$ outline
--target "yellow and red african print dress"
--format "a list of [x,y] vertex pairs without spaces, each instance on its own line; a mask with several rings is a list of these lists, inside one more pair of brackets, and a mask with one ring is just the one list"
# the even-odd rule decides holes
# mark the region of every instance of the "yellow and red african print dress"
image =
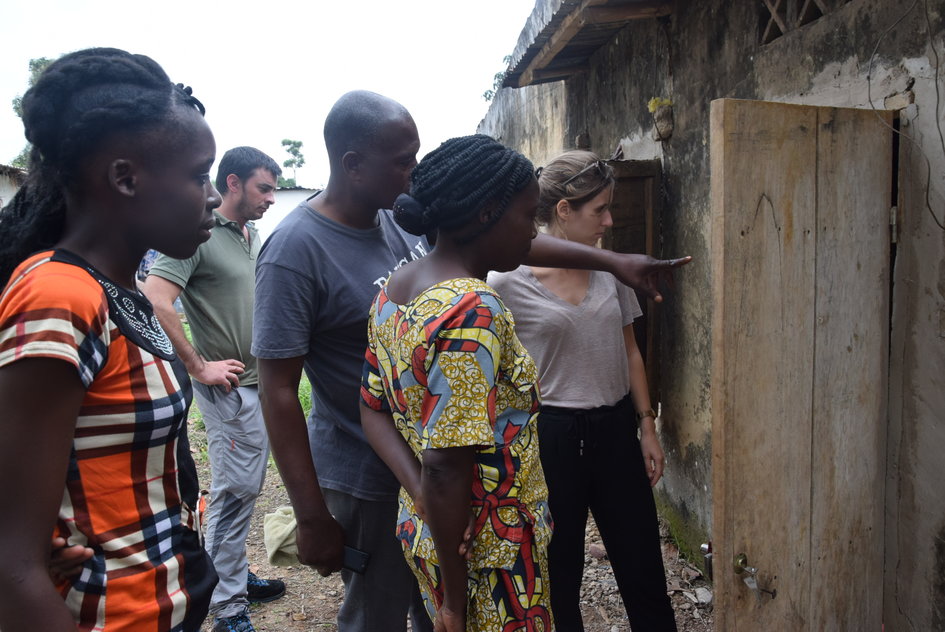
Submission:
[[72,450],[56,526],[49,532],[93,549],[95,555],[83,565],[81,573],[57,586],[81,630],[149,632],[198,630],[217,579],[195,532],[196,471],[189,453],[185,422],[191,395],[190,379],[144,297],[120,288],[71,253],[59,251],[35,254],[18,267],[0,298],[0,366],[6,366],[25,358],[57,358],[74,365],[87,391],[76,421]]
[[[376,299],[370,314],[362,400],[373,409],[391,412],[397,428],[419,459],[422,450],[468,446],[478,447],[470,508],[477,517],[474,547],[469,567],[467,624],[470,632],[552,631],[546,553],[551,534],[551,520],[547,504],[547,489],[539,460],[536,421],[539,403],[536,366],[514,333],[514,321],[494,291],[480,280],[466,278],[444,281],[423,292],[407,306],[391,302],[383,289]],[[416,514],[412,500],[402,488],[397,533],[433,616],[442,599],[435,546],[429,529]]]

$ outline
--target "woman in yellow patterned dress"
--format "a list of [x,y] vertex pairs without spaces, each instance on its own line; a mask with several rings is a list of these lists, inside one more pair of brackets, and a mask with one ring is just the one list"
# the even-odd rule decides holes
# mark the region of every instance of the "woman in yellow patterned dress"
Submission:
[[394,210],[398,224],[413,234],[437,233],[436,246],[429,255],[397,270],[375,300],[369,320],[369,340],[362,391],[362,420],[368,440],[402,482],[397,534],[422,589],[437,631],[546,632],[554,629],[549,601],[546,549],[552,532],[545,483],[539,460],[535,425],[539,402],[536,367],[515,334],[513,319],[495,292],[483,280],[489,270],[512,270],[527,257],[535,229],[538,188],[530,161],[484,135],[449,140],[425,157],[412,174],[411,194],[400,196]]

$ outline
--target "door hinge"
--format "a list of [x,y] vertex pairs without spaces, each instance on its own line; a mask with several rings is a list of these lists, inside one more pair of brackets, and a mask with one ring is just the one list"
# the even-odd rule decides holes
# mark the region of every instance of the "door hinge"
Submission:
[[898,206],[891,206],[889,215],[890,239],[892,244],[896,244],[898,239]]

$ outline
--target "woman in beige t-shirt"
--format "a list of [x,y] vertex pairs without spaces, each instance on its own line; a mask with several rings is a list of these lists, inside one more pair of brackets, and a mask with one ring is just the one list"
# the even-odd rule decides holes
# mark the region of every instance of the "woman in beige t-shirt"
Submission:
[[[651,489],[663,474],[664,455],[655,431],[655,416],[649,397],[644,364],[634,337],[632,321],[641,314],[634,292],[606,273],[583,270],[521,266],[512,272],[489,275],[489,284],[497,290],[514,317],[518,335],[538,365],[542,405],[538,422],[541,459],[548,486],[554,532],[548,552],[552,607],[558,630],[583,630],[579,600],[584,560],[584,541],[588,509],[592,511],[611,561],[633,630],[676,630],[674,615],[666,590],[655,505]],[[538,219],[555,236],[595,246],[612,222],[610,209],[614,188],[613,170],[590,151],[569,151],[555,159],[540,172]]]

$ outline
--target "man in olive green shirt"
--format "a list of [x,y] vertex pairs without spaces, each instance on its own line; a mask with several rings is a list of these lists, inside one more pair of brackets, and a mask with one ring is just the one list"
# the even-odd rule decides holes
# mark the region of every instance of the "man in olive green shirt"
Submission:
[[[261,579],[249,572],[245,546],[255,502],[263,484],[268,458],[269,445],[258,396],[256,359],[250,354],[256,261],[260,247],[259,236],[251,221],[259,219],[274,201],[274,192],[281,169],[269,156],[252,147],[238,147],[227,152],[221,160],[216,185],[224,200],[215,213],[215,225],[210,238],[188,260],[177,260],[161,255],[153,265],[143,287],[161,323],[193,379],[195,400],[204,417],[212,475],[211,502],[207,512],[205,545],[220,578],[212,598],[210,612],[215,618],[213,632],[253,632],[247,604],[276,599],[286,592],[282,581]],[[188,342],[173,304],[180,295],[191,330],[193,343]]]

